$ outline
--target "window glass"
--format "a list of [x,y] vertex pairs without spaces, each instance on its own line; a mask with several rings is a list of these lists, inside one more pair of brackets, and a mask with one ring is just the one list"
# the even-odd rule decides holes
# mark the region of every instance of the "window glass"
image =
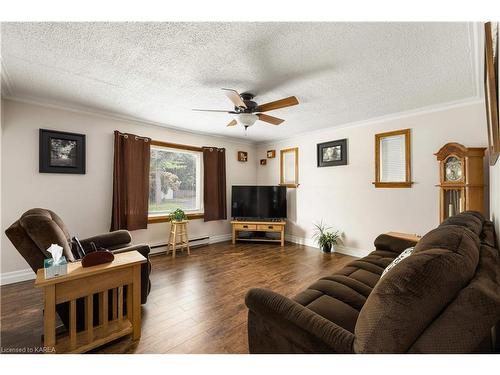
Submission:
[[149,216],[162,215],[166,215],[179,208],[187,212],[202,212],[201,166],[202,154],[201,152],[155,146],[151,146],[150,174],[149,205]]

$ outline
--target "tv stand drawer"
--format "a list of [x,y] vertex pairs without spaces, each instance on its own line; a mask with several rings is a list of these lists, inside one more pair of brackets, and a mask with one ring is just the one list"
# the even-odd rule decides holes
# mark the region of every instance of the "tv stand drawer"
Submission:
[[265,224],[261,224],[257,225],[257,230],[260,231],[281,231],[282,227],[281,225]]
[[237,230],[245,231],[248,230],[257,230],[257,225],[253,224],[245,224],[241,223],[243,224],[234,224],[234,229]]

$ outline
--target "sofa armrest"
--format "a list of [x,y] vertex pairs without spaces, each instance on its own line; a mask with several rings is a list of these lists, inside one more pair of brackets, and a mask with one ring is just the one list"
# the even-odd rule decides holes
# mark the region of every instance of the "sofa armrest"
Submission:
[[[289,341],[289,347],[300,347],[300,351],[307,352],[316,352],[320,351],[342,353],[353,353],[353,347],[354,335],[350,332],[292,300],[272,291],[254,288],[247,293],[245,300],[247,307],[256,315],[260,318],[260,324],[264,322],[268,327],[260,331],[258,338],[252,336],[252,330],[257,328],[249,326],[250,352],[270,352],[269,347],[278,350],[274,345],[267,346],[254,342],[270,339],[269,328],[276,334],[287,336],[279,339]],[[267,331],[267,335],[261,335],[263,331]]]
[[84,250],[87,251],[91,250],[90,242],[94,242],[97,247],[101,247],[107,249],[112,249],[117,247],[126,245],[130,243],[132,239],[130,233],[126,230],[118,230],[112,232],[99,235],[80,240],[80,242]]
[[395,237],[385,234],[381,234],[374,240],[374,245],[377,250],[381,250],[390,251],[398,254],[408,248],[416,245],[418,243],[415,241],[409,240],[397,237]]

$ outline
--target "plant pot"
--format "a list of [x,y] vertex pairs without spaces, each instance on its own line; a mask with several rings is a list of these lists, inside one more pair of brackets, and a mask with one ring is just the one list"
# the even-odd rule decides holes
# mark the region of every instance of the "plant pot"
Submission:
[[325,245],[321,247],[322,252],[327,253],[331,253],[332,245],[325,246]]

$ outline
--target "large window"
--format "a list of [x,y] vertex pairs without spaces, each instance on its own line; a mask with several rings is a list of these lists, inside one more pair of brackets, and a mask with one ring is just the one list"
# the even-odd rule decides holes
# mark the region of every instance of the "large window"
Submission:
[[187,213],[200,213],[203,211],[202,202],[202,153],[198,151],[154,145],[151,148],[150,173],[149,210],[149,216],[151,217],[167,215],[178,208],[182,209]]

